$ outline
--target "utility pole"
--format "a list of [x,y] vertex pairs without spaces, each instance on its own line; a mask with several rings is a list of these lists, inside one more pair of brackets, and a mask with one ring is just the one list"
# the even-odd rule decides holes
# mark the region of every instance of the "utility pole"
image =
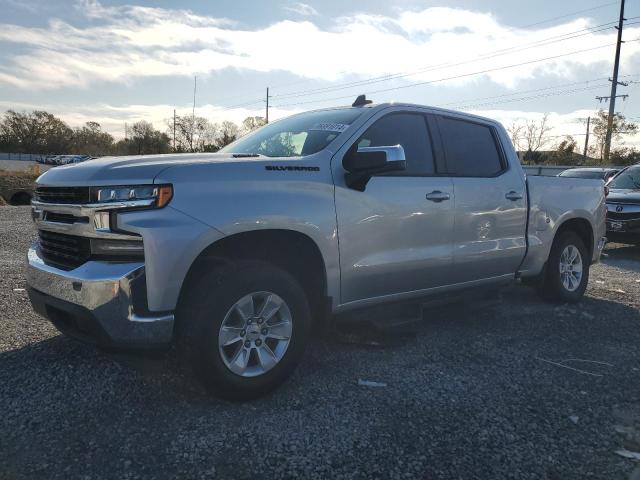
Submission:
[[583,157],[586,162],[587,156],[588,148],[590,132],[590,117],[589,115],[587,122],[586,134]]
[[127,122],[125,122],[124,127],[125,138],[125,142],[127,141],[128,133],[128,129]]
[[269,87],[267,87],[266,90],[266,114],[265,118],[267,125],[269,122],[269,97],[270,99],[269,91]]
[[605,140],[604,153],[604,162],[608,164],[611,145],[613,123],[615,112],[615,107],[618,82],[618,77],[620,54],[622,42],[622,36],[624,21],[625,21],[624,14],[625,0],[621,0],[619,23],[617,29],[618,29],[618,33],[614,65],[613,78],[609,80],[612,82],[607,129]]
[[173,148],[175,154],[176,148],[176,111],[174,108],[173,117]]

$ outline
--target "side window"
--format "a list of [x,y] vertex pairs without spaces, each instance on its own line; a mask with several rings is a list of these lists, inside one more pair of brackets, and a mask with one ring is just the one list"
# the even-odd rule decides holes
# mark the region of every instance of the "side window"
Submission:
[[501,172],[504,168],[495,138],[491,128],[487,126],[456,119],[440,117],[439,121],[440,131],[448,164],[456,175],[470,177],[492,177]]
[[417,113],[393,113],[383,117],[370,126],[357,142],[358,147],[401,145],[404,149],[407,162],[407,170],[401,172],[386,174],[398,176],[430,175],[435,173],[433,153],[429,133],[424,115]]

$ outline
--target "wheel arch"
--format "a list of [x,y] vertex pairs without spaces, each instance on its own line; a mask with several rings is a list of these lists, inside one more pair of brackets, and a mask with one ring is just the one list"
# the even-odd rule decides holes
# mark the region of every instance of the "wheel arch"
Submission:
[[187,294],[203,272],[236,260],[259,260],[269,262],[282,268],[294,276],[306,293],[310,307],[314,313],[314,321],[324,316],[330,307],[330,298],[328,294],[328,280],[326,264],[320,248],[311,237],[298,231],[282,229],[262,229],[231,234],[215,241],[202,250],[189,267],[180,291],[177,305],[179,309]]
[[576,217],[565,220],[557,229],[553,239],[554,242],[563,233],[567,231],[573,231],[580,237],[588,251],[590,264],[593,256],[594,242],[594,233],[592,225],[587,219],[580,217]]

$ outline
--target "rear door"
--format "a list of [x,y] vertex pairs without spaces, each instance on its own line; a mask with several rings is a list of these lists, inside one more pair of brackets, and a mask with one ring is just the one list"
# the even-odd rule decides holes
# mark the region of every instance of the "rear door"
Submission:
[[[449,283],[453,261],[452,248],[454,195],[452,180],[439,170],[427,118],[422,111],[391,110],[378,113],[335,155],[333,164],[341,272],[341,299],[343,304],[386,296],[416,291]],[[345,183],[342,159],[347,151],[355,142],[360,146],[381,146],[402,145],[406,153],[407,170],[373,177],[362,192],[348,188]]]
[[500,133],[494,125],[455,117],[436,116],[448,168],[452,175],[455,195],[454,248],[454,275],[456,283],[480,280],[514,274],[526,252],[526,185],[521,171],[509,165],[500,138]]

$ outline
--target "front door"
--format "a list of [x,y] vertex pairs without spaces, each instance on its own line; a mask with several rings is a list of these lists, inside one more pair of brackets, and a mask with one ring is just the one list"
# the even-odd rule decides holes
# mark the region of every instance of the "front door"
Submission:
[[419,111],[397,111],[379,113],[364,126],[356,141],[359,146],[385,146],[400,145],[404,148],[407,162],[407,170],[373,177],[363,192],[349,189],[344,182],[343,156],[353,143],[344,146],[334,158],[334,180],[336,184],[336,204],[341,274],[341,304],[425,289],[450,283],[451,268],[453,263],[452,237],[453,233],[454,193],[451,177],[438,176],[430,132],[425,115]]

